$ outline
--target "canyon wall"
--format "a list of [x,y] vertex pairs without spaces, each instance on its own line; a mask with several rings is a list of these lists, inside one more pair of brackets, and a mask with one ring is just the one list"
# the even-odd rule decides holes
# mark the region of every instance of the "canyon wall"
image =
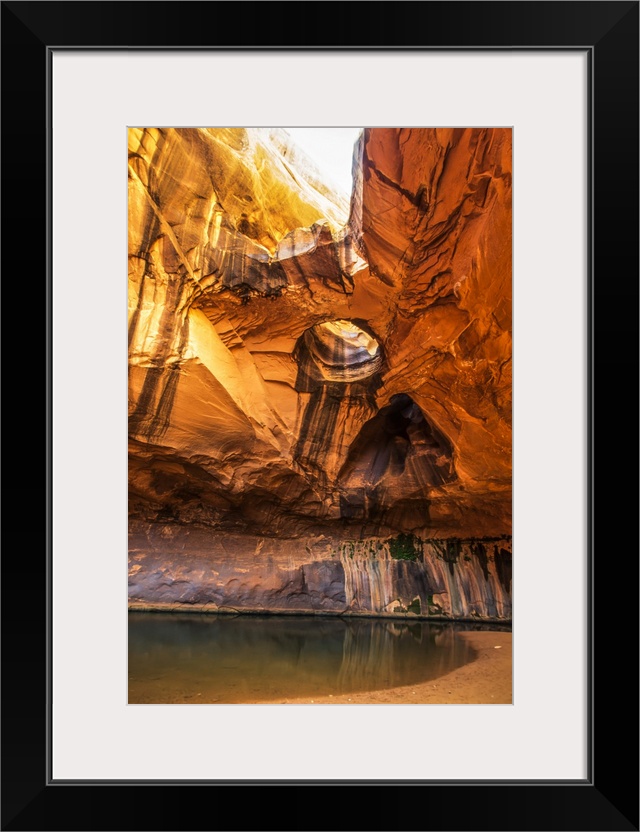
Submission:
[[129,484],[131,605],[138,606],[406,614],[510,618],[511,553],[511,131],[507,129],[365,129],[354,151],[354,187],[350,202],[326,186],[315,167],[281,130],[197,128],[129,130]]
[[505,539],[463,541],[454,539],[424,541],[411,535],[400,534],[393,538],[352,541],[321,536],[304,540],[243,535],[212,536],[201,530],[153,526],[130,537],[129,603],[131,609],[193,609],[218,612],[267,612],[395,615],[439,618],[511,618],[511,542]]

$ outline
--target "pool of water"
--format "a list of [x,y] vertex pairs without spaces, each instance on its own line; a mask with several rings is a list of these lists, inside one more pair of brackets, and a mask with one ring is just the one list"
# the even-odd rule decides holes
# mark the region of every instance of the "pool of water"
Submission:
[[181,703],[185,704],[275,702],[293,698],[375,690],[428,681],[473,660],[475,653],[457,634],[455,626],[420,621],[280,616],[227,616],[136,612],[129,614],[129,704]]

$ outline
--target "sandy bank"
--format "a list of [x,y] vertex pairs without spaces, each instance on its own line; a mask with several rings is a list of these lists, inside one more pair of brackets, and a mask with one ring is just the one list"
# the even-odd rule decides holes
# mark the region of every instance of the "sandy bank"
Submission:
[[[432,681],[385,690],[339,695],[277,700],[281,704],[476,704],[512,704],[512,633],[493,631],[460,632],[459,637],[464,639],[479,653],[474,661]],[[250,704],[259,704],[258,699]],[[264,704],[277,704],[272,701]]]

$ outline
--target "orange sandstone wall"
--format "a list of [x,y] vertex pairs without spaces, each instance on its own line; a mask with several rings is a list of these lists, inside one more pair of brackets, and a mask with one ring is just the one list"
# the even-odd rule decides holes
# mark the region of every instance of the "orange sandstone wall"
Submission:
[[[388,606],[408,608],[418,597],[423,615],[443,584],[428,572],[428,563],[452,563],[457,576],[440,608],[450,615],[509,615],[511,492],[511,131],[506,129],[365,129],[354,153],[355,182],[351,202],[323,186],[320,174],[282,131],[215,129],[131,129],[129,169],[129,472],[133,602],[162,603],[152,576],[165,569],[166,603],[233,605],[233,577],[213,592],[206,570],[180,602],[179,581],[187,563],[216,563],[228,577],[236,567],[255,572],[248,607],[295,609],[306,594],[293,589],[300,581],[299,570],[313,541],[330,540],[334,557],[311,556],[320,595],[309,594],[301,609],[393,611]],[[407,535],[434,545],[409,567],[390,556],[384,560],[382,590],[371,593],[371,564],[360,573],[336,553],[363,540],[371,547]],[[266,545],[275,564],[298,552],[289,602],[281,564],[265,578],[263,553]],[[474,541],[489,540],[487,560],[471,551]],[[397,575],[422,563],[408,588]],[[359,347],[351,351],[347,340],[359,331]],[[496,547],[503,581],[492,564]],[[230,535],[241,543],[219,548]]]

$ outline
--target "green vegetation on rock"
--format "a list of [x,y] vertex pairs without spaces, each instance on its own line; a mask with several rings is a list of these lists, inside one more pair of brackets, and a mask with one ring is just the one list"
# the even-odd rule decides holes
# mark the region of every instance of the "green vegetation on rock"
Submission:
[[402,560],[416,561],[420,559],[422,554],[422,548],[420,539],[411,534],[400,533],[396,538],[391,538],[388,542],[390,554],[393,559]]

